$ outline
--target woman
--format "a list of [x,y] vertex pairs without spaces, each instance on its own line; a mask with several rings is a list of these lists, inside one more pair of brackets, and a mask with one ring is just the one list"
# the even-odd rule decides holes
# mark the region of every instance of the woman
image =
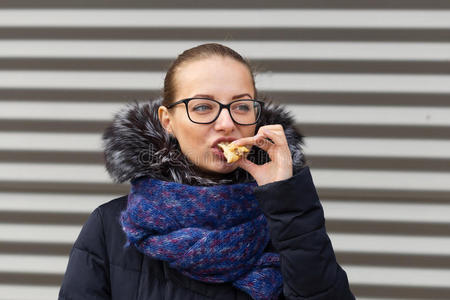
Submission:
[[[130,193],[100,206],[90,215],[73,247],[58,299],[282,299],[353,299],[345,272],[337,263],[332,246],[325,229],[323,211],[301,149],[303,136],[294,128],[293,118],[281,107],[258,100],[253,75],[249,64],[238,53],[220,44],[204,44],[185,51],[173,62],[165,77],[163,98],[144,104],[134,103],[121,110],[103,136],[106,168],[116,182],[132,181]],[[218,142],[231,142],[251,148],[249,154],[233,163],[228,163],[217,146]]]

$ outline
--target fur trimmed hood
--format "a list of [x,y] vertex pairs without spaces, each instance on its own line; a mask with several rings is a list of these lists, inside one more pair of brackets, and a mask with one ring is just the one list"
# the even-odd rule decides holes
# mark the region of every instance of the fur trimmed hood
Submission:
[[[172,135],[168,134],[159,122],[158,109],[163,99],[159,98],[154,100],[141,103],[136,101],[126,104],[126,106],[116,113],[112,122],[105,130],[102,137],[105,164],[107,170],[114,182],[121,183],[145,176],[167,181],[171,181],[193,185],[205,185],[228,184],[255,181],[245,170],[239,168],[228,174],[220,174],[216,177],[210,174],[206,174],[196,167],[181,151],[177,140]],[[256,133],[261,126],[272,124],[282,124],[293,159],[294,175],[306,164],[302,149],[304,136],[294,127],[294,120],[290,113],[283,107],[270,101],[266,101],[256,128]],[[253,163],[263,164],[270,160],[267,153],[254,145],[247,157]]]

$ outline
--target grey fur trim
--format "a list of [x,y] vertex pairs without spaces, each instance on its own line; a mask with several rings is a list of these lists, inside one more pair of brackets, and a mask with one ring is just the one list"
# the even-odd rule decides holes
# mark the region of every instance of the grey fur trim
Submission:
[[[228,174],[221,174],[216,177],[204,173],[192,163],[188,159],[181,151],[177,140],[166,132],[158,120],[158,108],[163,100],[159,98],[145,103],[136,102],[129,103],[115,115],[112,122],[103,133],[102,139],[106,169],[112,178],[114,182],[126,182],[143,176],[147,176],[158,179],[194,185],[205,185],[228,184],[255,181],[247,172],[240,168]],[[294,119],[282,106],[266,101],[262,114],[256,128],[256,133],[260,126],[271,124],[279,124],[283,126],[293,159],[295,175],[305,164],[305,159],[302,151],[303,137],[294,126]],[[266,152],[258,147],[253,146],[247,158],[256,164],[262,164],[270,160]]]

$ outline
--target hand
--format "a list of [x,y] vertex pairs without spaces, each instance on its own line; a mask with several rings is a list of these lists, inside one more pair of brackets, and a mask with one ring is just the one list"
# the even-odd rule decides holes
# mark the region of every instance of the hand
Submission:
[[[232,143],[240,146],[245,145],[251,147],[251,145],[255,145],[267,152],[271,160],[271,161],[262,165],[258,165],[246,159],[246,156],[234,162],[240,167],[253,176],[259,186],[265,184],[286,179],[292,177],[293,173],[293,166],[292,157],[282,125],[278,124],[273,124],[260,127],[257,134],[252,137],[241,138]],[[266,139],[270,138],[273,142]]]

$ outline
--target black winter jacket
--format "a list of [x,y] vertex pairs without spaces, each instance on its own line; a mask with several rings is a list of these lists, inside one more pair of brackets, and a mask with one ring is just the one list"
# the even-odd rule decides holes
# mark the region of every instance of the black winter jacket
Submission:
[[[355,299],[350,290],[346,273],[337,263],[333,249],[325,228],[324,215],[308,166],[303,165],[304,159],[301,150],[302,137],[293,126],[292,118],[279,107],[268,105],[259,125],[270,124],[282,124],[293,156],[294,177],[256,187],[255,196],[268,221],[271,239],[266,251],[279,252],[281,259],[281,268],[283,279],[283,292],[279,299],[339,300]],[[124,248],[126,237],[119,223],[119,213],[127,207],[126,195],[103,204],[94,210],[83,227],[70,253],[69,261],[59,293],[59,300],[163,300],[250,299],[249,295],[233,287],[230,283],[214,284],[194,280],[169,267],[167,262],[155,260],[137,251],[134,247]],[[181,162],[175,167],[156,159],[145,160],[159,155],[171,157],[177,142],[165,135],[159,124],[155,111],[160,102],[155,101],[146,105],[135,105],[117,113],[113,125],[104,133],[106,167],[114,180],[120,182],[146,175],[161,179],[194,184],[222,184],[224,179],[205,179],[192,169],[182,157],[177,159]],[[242,169],[238,169],[226,179],[237,182],[250,181]],[[135,161],[140,154],[139,164]]]

